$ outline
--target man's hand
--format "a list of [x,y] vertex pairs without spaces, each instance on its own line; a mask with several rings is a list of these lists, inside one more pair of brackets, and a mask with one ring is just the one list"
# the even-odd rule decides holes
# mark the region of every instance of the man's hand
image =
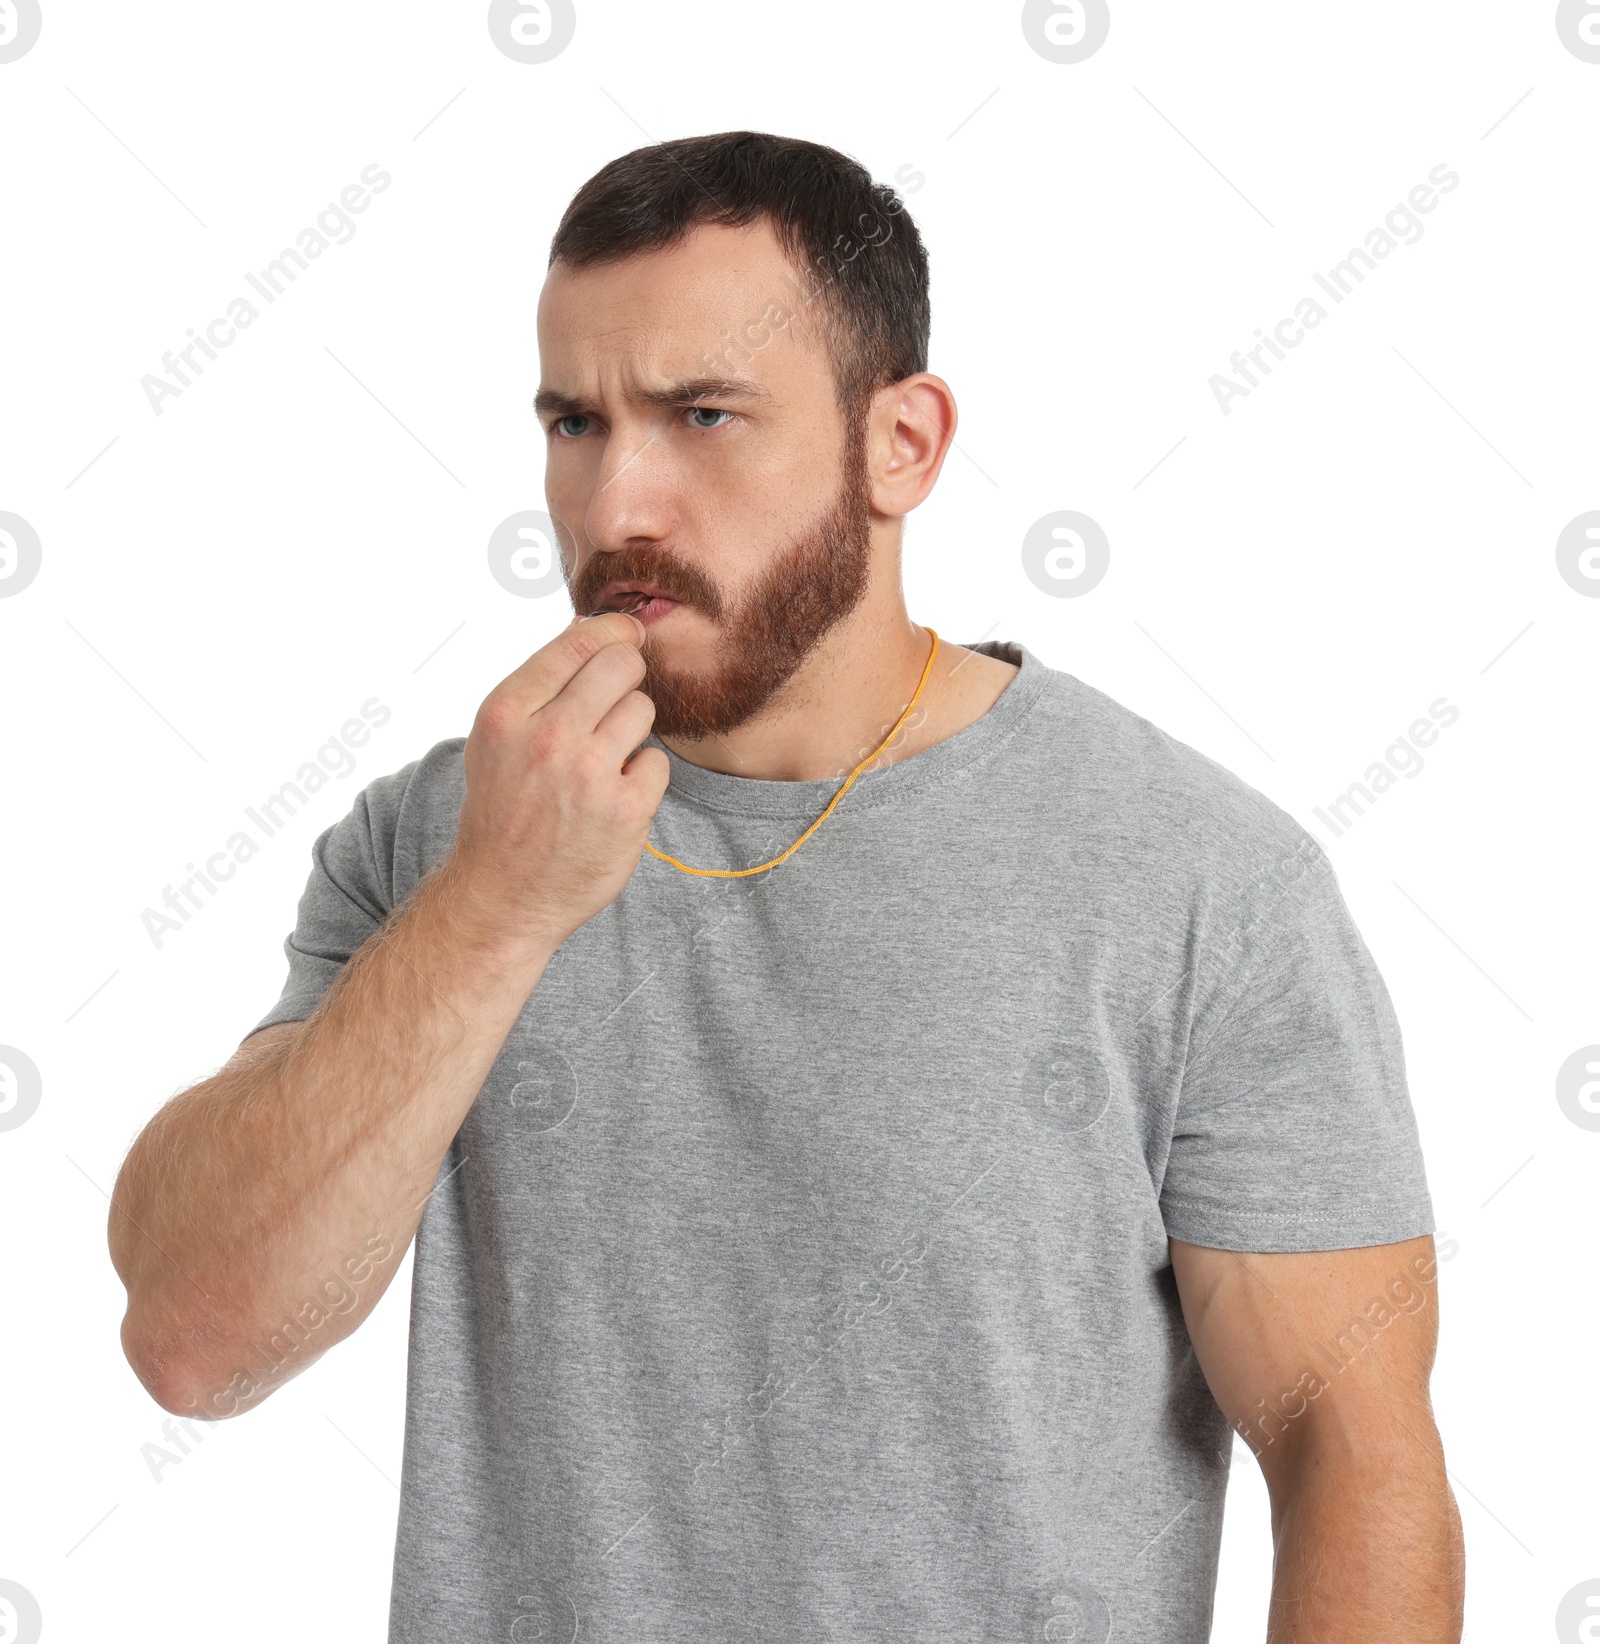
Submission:
[[466,792],[455,849],[443,873],[464,914],[488,937],[554,948],[615,899],[636,867],[669,778],[669,758],[657,748],[634,752],[650,731],[656,708],[643,692],[642,623],[621,612],[578,620],[497,686],[481,705],[465,749]]
[[1436,1265],[1431,1237],[1398,1244],[1309,1254],[1242,1254],[1171,1241],[1173,1265],[1189,1334],[1213,1396],[1260,1462],[1270,1492],[1276,1555],[1267,1644],[1458,1644],[1462,1625],[1463,1557],[1461,1530],[1427,1393],[1438,1332]]

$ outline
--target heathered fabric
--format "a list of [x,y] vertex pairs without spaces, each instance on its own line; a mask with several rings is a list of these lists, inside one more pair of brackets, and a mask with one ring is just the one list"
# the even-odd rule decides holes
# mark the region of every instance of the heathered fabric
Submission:
[[[1320,848],[1292,818],[1222,768],[1018,645],[987,643],[1021,669],[986,716],[942,744],[862,778],[818,834],[779,870],[745,881],[695,880],[645,854],[621,897],[562,946],[528,1002],[442,1166],[416,1242],[406,1444],[390,1635],[395,1644],[532,1639],[593,1644],[1077,1639],[1193,1644],[1207,1638],[1232,1436],[1200,1373],[1179,1310],[1167,1237],[1247,1251],[1302,1251],[1396,1242],[1433,1229],[1393,1007]],[[461,738],[368,785],[349,815],[317,839],[282,998],[260,1026],[306,1017],[345,961],[451,846],[464,793]],[[785,847],[824,805],[835,783],[756,781],[710,772],[676,758],[652,842],[697,866],[747,867]]]

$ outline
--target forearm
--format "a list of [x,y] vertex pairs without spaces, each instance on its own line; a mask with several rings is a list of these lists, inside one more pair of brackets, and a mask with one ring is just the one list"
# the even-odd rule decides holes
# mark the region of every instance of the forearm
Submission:
[[179,1097],[152,1122],[130,1153],[117,1184],[111,1226],[113,1258],[130,1293],[124,1340],[130,1359],[160,1402],[210,1418],[235,1414],[355,1329],[383,1293],[412,1237],[446,1152],[547,961],[548,953],[477,935],[464,919],[448,865],[424,884],[351,959],[311,1018],[254,1064],[219,1075]]
[[1390,1439],[1371,1438],[1358,1453],[1342,1445],[1311,1443],[1274,1485],[1275,1560],[1267,1644],[1409,1644],[1458,1644],[1462,1628],[1464,1554],[1460,1522],[1431,1422],[1423,1412],[1396,1427]]

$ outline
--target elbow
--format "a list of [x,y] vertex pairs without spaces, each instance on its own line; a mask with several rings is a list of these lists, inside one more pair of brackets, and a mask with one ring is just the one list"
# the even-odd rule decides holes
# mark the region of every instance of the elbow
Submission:
[[162,1344],[140,1326],[131,1306],[121,1326],[121,1342],[125,1358],[144,1389],[163,1410],[175,1416],[203,1417],[203,1399],[198,1380],[169,1342]]
[[219,1374],[214,1363],[182,1342],[173,1331],[153,1331],[142,1325],[131,1306],[123,1321],[121,1335],[122,1349],[132,1371],[151,1398],[168,1414],[193,1420],[218,1421],[240,1414],[262,1399],[270,1388],[246,1372]]

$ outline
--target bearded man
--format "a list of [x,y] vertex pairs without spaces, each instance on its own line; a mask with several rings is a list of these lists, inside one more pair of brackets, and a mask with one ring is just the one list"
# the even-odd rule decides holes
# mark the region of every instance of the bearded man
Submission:
[[907,614],[899,571],[903,519],[932,492],[957,427],[951,388],[928,370],[928,259],[900,200],[831,148],[744,131],[647,147],[607,165],[578,192],[556,232],[539,312],[547,498],[577,619],[488,693],[471,729],[375,782],[316,843],[282,995],[225,1067],[156,1115],[121,1170],[111,1231],[131,1365],[166,1410],[215,1420],[250,1409],[361,1323],[415,1238],[409,1389],[391,1640],[1103,1640],[1205,1640],[1235,1431],[1259,1459],[1274,1505],[1273,1644],[1458,1639],[1461,1537],[1427,1400],[1437,1321],[1431,1213],[1392,1004],[1319,847],[1289,816],[1228,772],[1015,642],[947,642]]

